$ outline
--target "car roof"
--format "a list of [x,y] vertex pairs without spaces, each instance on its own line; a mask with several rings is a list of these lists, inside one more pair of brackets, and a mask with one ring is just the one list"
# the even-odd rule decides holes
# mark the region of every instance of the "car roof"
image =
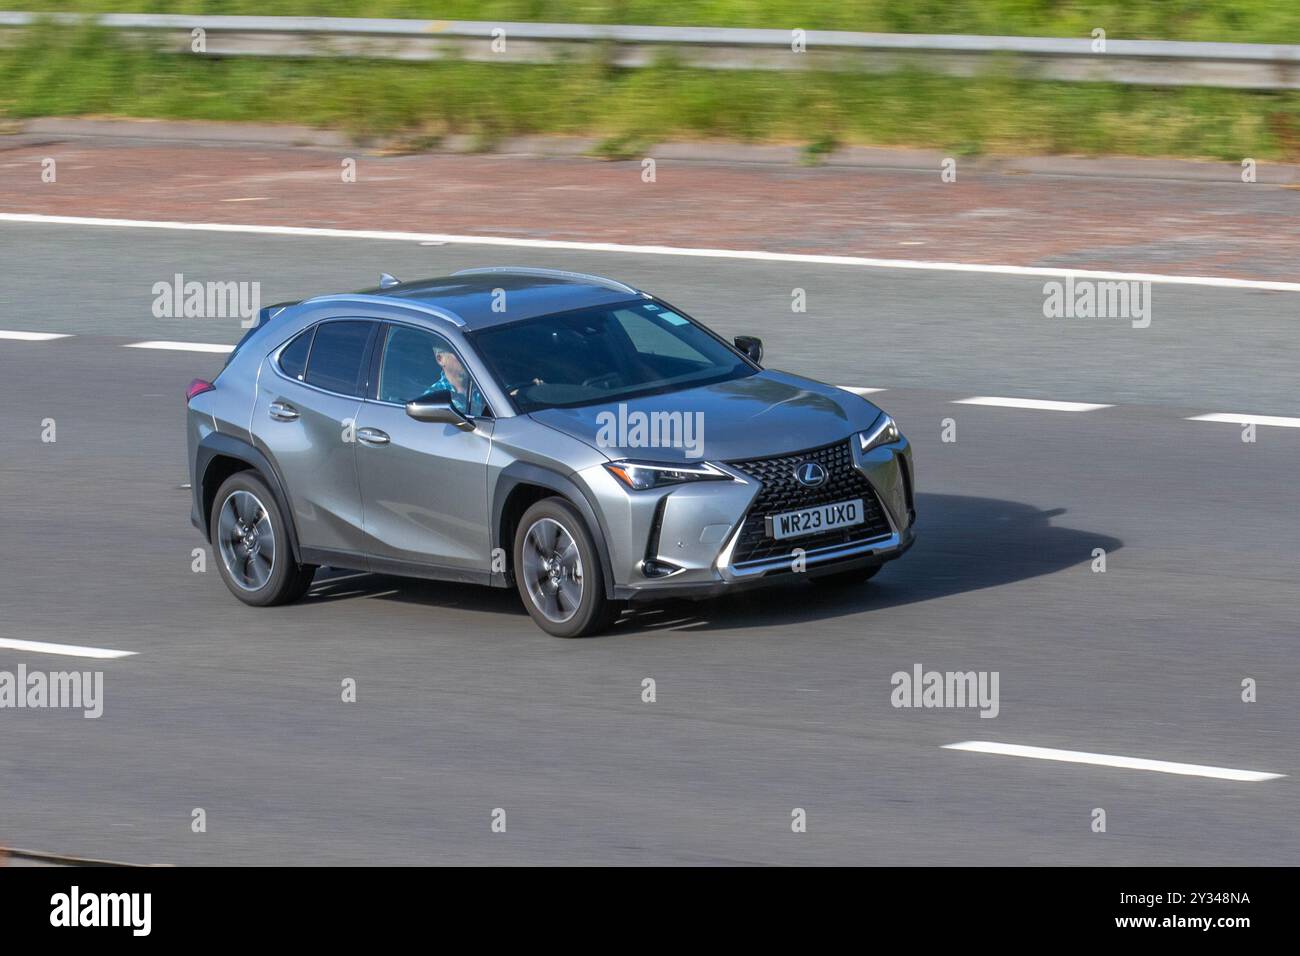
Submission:
[[[408,282],[397,282],[386,276],[385,284],[357,293],[369,297],[392,299],[396,305],[411,302],[439,310],[461,320],[467,332],[549,314],[623,302],[645,296],[639,290],[611,279],[556,270],[504,267],[495,268],[464,270],[453,275]],[[504,309],[496,292],[499,288],[504,292]]]

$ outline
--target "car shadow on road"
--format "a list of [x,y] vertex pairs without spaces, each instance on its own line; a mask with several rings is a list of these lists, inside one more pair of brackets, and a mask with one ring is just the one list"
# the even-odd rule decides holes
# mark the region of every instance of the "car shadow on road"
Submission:
[[1053,520],[1067,513],[1065,508],[1045,510],[1020,502],[958,495],[917,494],[918,527],[916,543],[906,555],[886,566],[868,583],[844,587],[815,585],[793,576],[777,585],[704,601],[638,606],[625,613],[612,633],[665,628],[699,630],[804,623],[919,602],[1009,584],[1077,566],[1086,574],[1098,547],[1108,554],[1124,546],[1120,539],[1100,533],[1054,525]]
[[[905,556],[889,564],[869,583],[848,587],[816,586],[794,574],[774,585],[703,601],[676,600],[630,607],[610,630],[596,639],[664,630],[699,631],[803,623],[898,606],[1014,583],[1076,566],[1086,570],[1098,547],[1109,554],[1124,546],[1122,540],[1100,533],[1054,525],[1067,509],[1044,510],[1016,501],[955,495],[919,494],[916,499],[919,519],[917,543]],[[314,602],[366,596],[443,607],[526,615],[513,591],[349,572],[323,572],[307,600]]]

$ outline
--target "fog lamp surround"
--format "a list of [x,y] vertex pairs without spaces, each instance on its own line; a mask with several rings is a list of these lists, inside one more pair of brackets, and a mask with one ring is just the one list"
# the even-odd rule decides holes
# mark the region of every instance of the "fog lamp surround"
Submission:
[[902,436],[893,418],[886,413],[882,413],[871,427],[865,431],[858,433],[858,438],[861,452],[865,454],[875,448],[896,443],[902,440]]

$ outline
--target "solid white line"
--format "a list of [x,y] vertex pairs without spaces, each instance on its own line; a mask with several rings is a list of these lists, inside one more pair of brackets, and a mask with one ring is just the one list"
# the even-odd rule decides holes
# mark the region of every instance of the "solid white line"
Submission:
[[129,348],[200,352],[209,353],[231,353],[235,346],[218,344],[168,341],[146,341],[144,342],[132,343],[122,346]]
[[885,391],[885,389],[881,388],[860,387],[847,385],[838,385],[837,388],[862,396]]
[[35,332],[0,330],[0,339],[23,341],[47,341],[70,337],[70,335],[61,333]]
[[1282,427],[1300,428],[1300,418],[1243,414],[1231,414],[1215,413],[1187,418],[1187,420],[1239,424],[1252,424]]
[[968,741],[942,746],[945,749],[1092,765],[1248,782],[1259,782],[1281,778],[1284,774],[1244,770],[1131,757],[982,741]]
[[1113,405],[1028,399],[980,396],[956,401],[952,404],[959,404],[1070,412],[1092,411],[1112,407]]
[[46,654],[99,659],[114,659],[135,656],[137,652],[29,641],[0,638],[0,649],[6,649]]
[[294,236],[313,238],[336,238],[475,245],[526,248],[748,260],[793,263],[1056,278],[1072,277],[1102,280],[1135,281],[1182,285],[1292,292],[1300,292],[1300,283],[1207,276],[1191,276],[917,260],[766,252],[762,251],[642,245],[394,231],[141,220],[6,213],[0,213],[0,222],[94,226]]

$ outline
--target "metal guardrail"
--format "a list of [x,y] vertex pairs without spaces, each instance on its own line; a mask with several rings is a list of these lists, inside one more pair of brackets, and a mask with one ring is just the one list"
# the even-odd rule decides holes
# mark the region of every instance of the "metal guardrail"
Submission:
[[[558,62],[599,53],[611,65],[632,68],[653,65],[667,55],[684,66],[709,69],[893,71],[908,65],[935,72],[972,77],[988,69],[994,59],[1013,75],[1044,79],[1170,86],[1206,86],[1254,89],[1300,89],[1300,45],[1283,45],[1106,39],[1104,52],[1094,52],[1092,38],[896,34],[808,31],[802,35],[803,51],[795,53],[792,30],[308,17],[105,14],[90,17],[104,27],[157,37],[165,49],[192,54],[192,31],[202,28],[207,56],[356,57],[417,61],[460,59],[477,62]],[[0,27],[17,28],[32,25],[41,15],[0,11]],[[77,14],[52,14],[47,18],[70,24],[88,19]]]

